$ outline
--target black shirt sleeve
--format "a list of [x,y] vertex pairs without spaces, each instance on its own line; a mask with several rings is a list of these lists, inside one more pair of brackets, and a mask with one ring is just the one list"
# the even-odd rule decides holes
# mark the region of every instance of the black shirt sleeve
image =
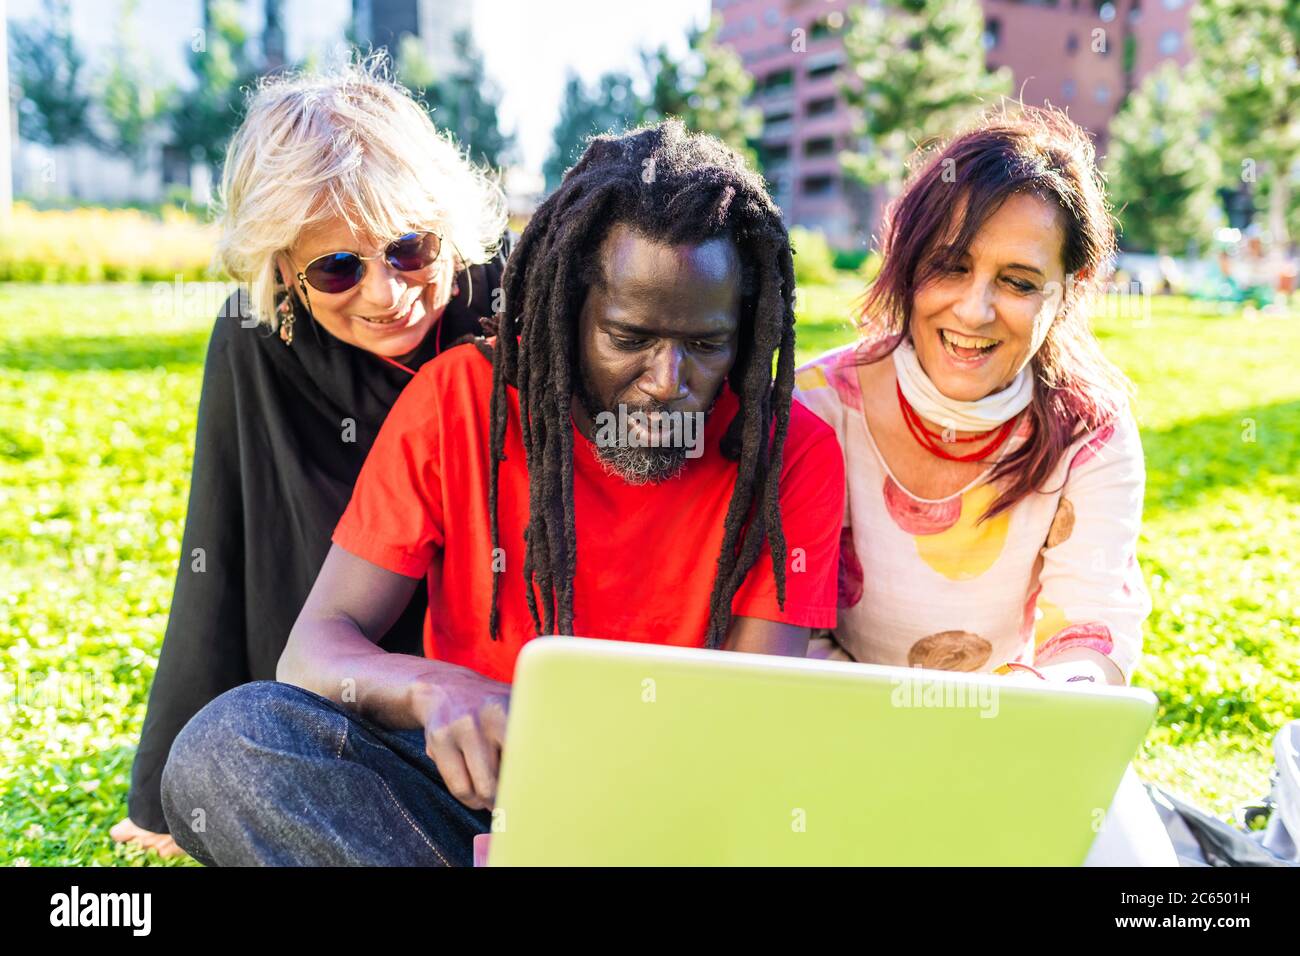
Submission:
[[236,395],[232,339],[238,332],[236,318],[223,315],[218,320],[209,343],[199,404],[192,478],[178,571],[168,623],[151,691],[139,746],[132,769],[128,806],[129,817],[139,827],[159,833],[168,830],[161,806],[160,779],[173,739],[196,712],[221,693],[248,681],[243,585],[243,504],[241,496],[239,431],[236,416]]

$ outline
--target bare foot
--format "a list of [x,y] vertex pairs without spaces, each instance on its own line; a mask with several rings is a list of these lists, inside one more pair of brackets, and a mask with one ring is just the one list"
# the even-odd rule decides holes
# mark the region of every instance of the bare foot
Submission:
[[110,829],[110,835],[114,841],[121,843],[134,843],[148,850],[154,850],[161,858],[168,859],[186,855],[185,851],[179,847],[169,833],[158,833],[146,830],[138,826],[128,817],[123,819]]

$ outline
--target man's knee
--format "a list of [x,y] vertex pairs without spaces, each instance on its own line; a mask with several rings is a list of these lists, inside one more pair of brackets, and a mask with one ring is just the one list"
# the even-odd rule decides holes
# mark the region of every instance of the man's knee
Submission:
[[174,740],[161,779],[163,809],[172,835],[201,831],[213,807],[229,812],[256,793],[258,773],[265,773],[277,754],[337,748],[344,732],[346,718],[318,696],[298,687],[274,681],[258,681],[236,687],[213,699],[189,721]]

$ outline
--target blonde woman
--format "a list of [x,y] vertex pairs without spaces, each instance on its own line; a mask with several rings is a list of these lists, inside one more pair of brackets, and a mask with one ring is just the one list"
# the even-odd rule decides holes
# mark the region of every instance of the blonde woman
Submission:
[[[479,319],[489,315],[503,264],[506,219],[501,189],[467,160],[402,88],[389,81],[379,60],[320,75],[289,75],[266,81],[256,90],[228,151],[222,183],[219,258],[241,287],[217,319],[209,345],[200,400],[190,498],[172,607],[131,778],[127,817],[110,831],[115,841],[140,843],[170,857],[182,853],[166,832],[158,784],[173,739],[194,713],[226,690],[249,681],[271,679],[295,619],[319,570],[366,454],[396,398],[421,366],[463,336],[480,333]],[[383,643],[390,649],[419,653],[425,597],[422,588]]]

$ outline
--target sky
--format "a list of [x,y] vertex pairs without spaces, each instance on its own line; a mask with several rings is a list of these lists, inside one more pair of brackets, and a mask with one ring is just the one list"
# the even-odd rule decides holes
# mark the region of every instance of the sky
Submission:
[[685,50],[687,30],[708,20],[710,0],[655,0],[649,3],[626,0],[473,0],[475,40],[483,51],[487,71],[503,94],[499,116],[503,129],[515,131],[521,166],[538,173],[551,146],[551,133],[558,116],[567,70],[572,69],[589,82],[608,70],[638,70],[638,49],[666,44],[679,55]]

